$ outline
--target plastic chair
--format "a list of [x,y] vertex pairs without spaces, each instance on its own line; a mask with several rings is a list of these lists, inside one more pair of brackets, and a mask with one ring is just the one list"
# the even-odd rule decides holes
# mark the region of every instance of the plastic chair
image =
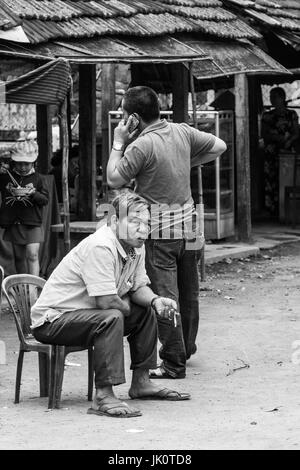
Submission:
[[285,186],[285,216],[287,222],[291,222],[292,228],[296,228],[297,218],[297,202],[300,201],[300,187],[297,183],[298,179],[298,173],[300,177],[300,155],[295,152],[294,156],[293,173],[293,179],[292,186]]
[[31,324],[30,309],[38,297],[46,281],[37,276],[26,274],[18,274],[8,276],[3,280],[2,289],[14,316],[20,343],[19,353],[17,365],[15,393],[15,398],[14,403],[19,403],[23,358],[25,352],[34,351],[38,353],[39,357],[39,368],[40,396],[44,397],[48,396],[48,409],[60,408],[60,402],[63,379],[65,359],[69,353],[88,349],[88,400],[92,401],[93,383],[93,347],[87,348],[83,346],[65,346],[48,344],[44,344],[36,340],[32,334],[30,326]]

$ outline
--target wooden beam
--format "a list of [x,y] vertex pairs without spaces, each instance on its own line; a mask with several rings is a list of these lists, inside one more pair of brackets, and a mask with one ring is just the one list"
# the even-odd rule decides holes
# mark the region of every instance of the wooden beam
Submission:
[[172,65],[171,66],[171,72],[173,88],[172,87],[173,99],[173,122],[188,122],[188,103],[189,81],[189,69],[181,63],[177,63]]
[[68,120],[68,113],[67,109],[68,105],[68,98],[66,97],[63,102],[60,108],[60,118],[59,122],[60,126],[60,132],[62,144],[62,183],[63,205],[64,214],[63,221],[64,241],[65,255],[70,251],[71,244],[70,239],[70,218],[69,197],[68,174],[69,152],[69,143]]
[[79,186],[78,209],[78,217],[82,220],[96,220],[96,67],[94,63],[89,65],[80,65],[79,68]]
[[235,77],[235,110],[236,132],[236,156],[237,210],[237,216],[238,236],[240,240],[246,242],[251,240],[251,205],[250,182],[250,156],[249,133],[249,111],[248,88],[248,82],[246,74],[237,74]]
[[37,169],[39,173],[46,174],[49,172],[50,167],[50,163],[52,156],[52,114],[49,105],[36,105],[36,117],[37,139],[38,146],[39,152],[39,157],[37,161]]
[[107,183],[106,172],[107,164],[110,152],[109,143],[109,129],[108,112],[115,109],[115,64],[102,64],[101,85],[101,112],[102,134],[102,155],[101,162],[103,173],[103,179],[102,181],[104,197],[107,195]]

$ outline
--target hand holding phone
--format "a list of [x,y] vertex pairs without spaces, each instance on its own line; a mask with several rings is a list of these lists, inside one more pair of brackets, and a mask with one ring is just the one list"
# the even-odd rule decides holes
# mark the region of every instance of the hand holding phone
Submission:
[[127,122],[128,126],[128,130],[130,134],[134,132],[137,128],[139,124],[139,119],[137,113],[134,113],[130,115]]

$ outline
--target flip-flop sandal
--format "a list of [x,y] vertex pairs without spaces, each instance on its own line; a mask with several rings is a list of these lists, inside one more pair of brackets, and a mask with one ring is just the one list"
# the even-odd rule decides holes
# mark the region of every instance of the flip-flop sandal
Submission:
[[130,397],[133,399],[148,400],[159,400],[178,401],[189,400],[192,396],[188,393],[182,393],[166,388],[164,388],[160,390],[149,395],[141,396],[134,396]]
[[152,379],[181,379],[185,378],[185,374],[184,376],[176,376],[174,377],[166,372],[163,368],[159,367],[158,368],[149,370],[149,378]]
[[[97,409],[91,408],[87,409],[87,414],[94,414],[102,416],[107,416],[117,418],[123,418],[138,417],[143,415],[140,411],[129,411],[129,408],[127,404],[116,399],[115,400],[111,397],[107,397],[102,399]],[[117,408],[121,409],[125,409],[129,412],[122,414],[110,413],[109,411]]]

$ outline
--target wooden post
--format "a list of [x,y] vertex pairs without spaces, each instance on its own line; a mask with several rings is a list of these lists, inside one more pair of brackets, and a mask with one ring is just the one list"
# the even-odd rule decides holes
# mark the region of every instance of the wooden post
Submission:
[[236,131],[236,167],[237,189],[237,214],[238,236],[241,241],[249,242],[251,239],[251,206],[250,183],[250,156],[249,133],[249,114],[248,91],[248,82],[246,74],[235,74],[235,109]]
[[[198,214],[201,219],[201,224],[203,228],[203,235],[204,233],[204,212],[203,197],[202,174],[201,165],[198,165],[197,169],[198,191],[198,206],[199,210]],[[192,98],[193,123],[195,128],[197,128],[197,113],[196,104],[197,104],[194,84],[193,67],[193,63],[191,63],[189,73],[190,71],[190,87]],[[205,274],[205,240],[200,251],[201,252],[200,259],[200,279],[204,282],[206,277]]]
[[259,145],[259,136],[258,115],[262,107],[262,101],[260,85],[256,76],[252,76],[248,78],[249,91],[249,95],[251,98],[249,101],[249,125],[250,147],[250,162],[251,184],[251,215],[253,220],[259,216],[264,208],[264,151]]
[[64,235],[64,239],[65,255],[70,251],[71,244],[70,243],[70,222],[69,199],[68,174],[69,148],[69,136],[68,127],[67,104],[67,98],[65,98],[60,108],[60,132],[62,144],[62,184],[63,206],[64,215],[63,217]]
[[89,64],[87,65],[79,65],[79,191],[78,214],[80,220],[96,220],[96,68],[95,64]]
[[171,64],[171,71],[173,87],[172,91],[173,95],[173,122],[188,122],[188,103],[189,81],[189,72],[188,68],[181,63]]
[[101,112],[102,134],[102,162],[103,178],[102,180],[104,199],[107,194],[107,177],[106,172],[107,164],[110,152],[109,143],[109,129],[108,112],[115,109],[115,64],[102,64],[101,87],[101,106],[102,104]]
[[70,90],[67,94],[67,122],[68,126],[69,144],[69,149],[73,148],[72,147],[72,132],[71,113],[71,101]]
[[37,171],[43,174],[47,174],[50,168],[50,163],[52,156],[52,122],[50,109],[50,105],[36,105],[36,117],[37,139],[38,146],[39,152],[39,157],[37,163]]

